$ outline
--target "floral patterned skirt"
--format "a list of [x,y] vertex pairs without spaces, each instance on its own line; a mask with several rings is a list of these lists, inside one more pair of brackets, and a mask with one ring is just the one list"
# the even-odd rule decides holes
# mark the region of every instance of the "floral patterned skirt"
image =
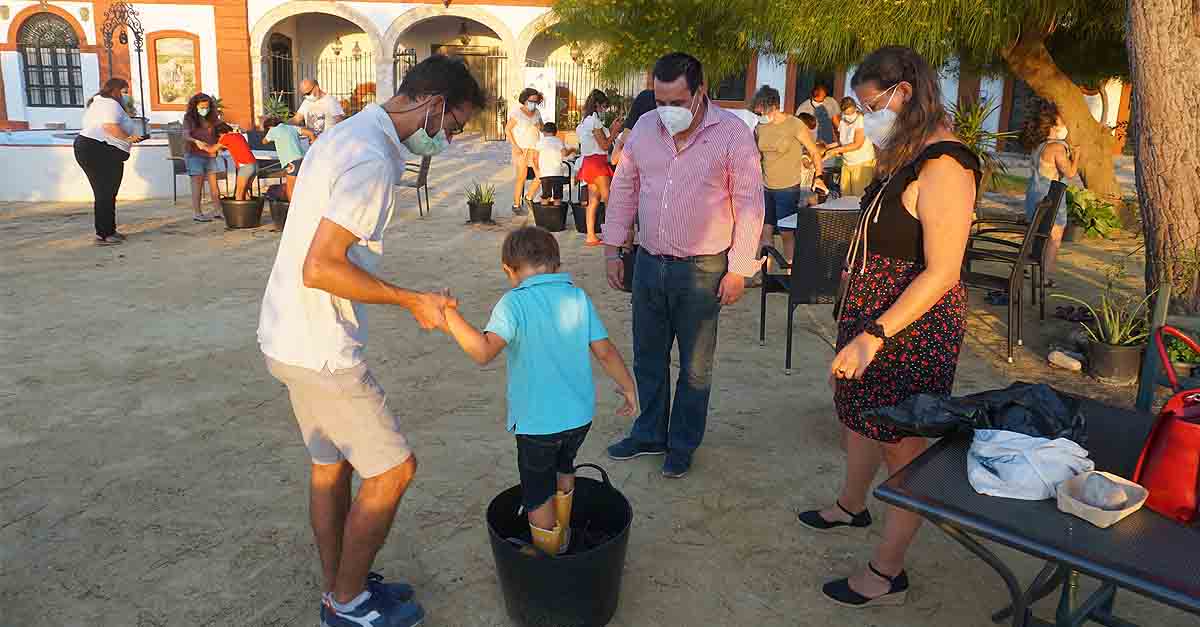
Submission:
[[[840,380],[836,385],[834,399],[839,419],[850,429],[868,438],[889,443],[901,440],[901,434],[873,420],[871,410],[893,406],[918,393],[950,394],[964,333],[967,302],[966,290],[961,283],[952,289],[926,313],[893,338],[879,351],[861,380]],[[838,327],[838,350],[854,339],[868,322],[875,320],[893,304],[924,268],[912,262],[871,253],[867,260],[865,273],[855,274]]]

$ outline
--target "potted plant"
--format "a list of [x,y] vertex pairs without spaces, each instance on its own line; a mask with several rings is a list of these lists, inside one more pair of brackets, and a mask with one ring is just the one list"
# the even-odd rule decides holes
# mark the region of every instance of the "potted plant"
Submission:
[[1148,318],[1148,304],[1153,296],[1153,292],[1140,300],[1135,296],[1118,293],[1115,287],[1117,281],[1124,273],[1124,263],[1118,262],[1109,266],[1105,271],[1106,284],[1095,306],[1081,299],[1063,295],[1056,296],[1082,304],[1092,315],[1092,321],[1080,322],[1088,336],[1088,373],[1103,382],[1121,385],[1126,385],[1136,381],[1140,370],[1141,358],[1150,330]]
[[949,107],[955,134],[980,160],[983,172],[981,183],[977,190],[977,199],[982,197],[983,192],[995,186],[994,177],[1007,173],[1007,166],[997,153],[997,148],[1000,141],[1016,137],[1018,132],[998,132],[989,130],[986,125],[987,120],[1001,108],[994,98],[970,99],[958,104],[953,104]]
[[1074,241],[1081,235],[1088,237],[1107,237],[1110,232],[1120,227],[1120,221],[1112,203],[1105,201],[1089,190],[1071,186],[1067,192],[1068,225],[1064,234],[1064,241]]
[[291,118],[290,104],[282,97],[282,94],[273,94],[264,102],[263,109],[263,117],[276,117],[282,120]]
[[469,211],[469,223],[491,223],[495,189],[493,185],[486,185],[476,182],[467,192],[467,203]]
[[1179,376],[1185,377],[1200,376],[1200,352],[1193,350],[1187,345],[1173,337],[1167,336],[1164,340],[1168,356]]
[[248,228],[255,228],[261,225],[261,220],[264,198],[251,196],[243,200],[236,200],[231,196],[221,198],[222,210],[227,228],[231,229]]

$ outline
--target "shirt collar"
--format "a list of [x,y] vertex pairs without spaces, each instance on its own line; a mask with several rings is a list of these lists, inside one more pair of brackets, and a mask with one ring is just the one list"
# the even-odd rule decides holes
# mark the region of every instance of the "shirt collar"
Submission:
[[572,284],[569,273],[548,273],[546,274],[539,274],[531,276],[523,280],[515,289],[524,289],[542,285],[558,283]]
[[391,142],[397,149],[401,155],[407,154],[392,122],[387,112],[378,103],[370,103],[359,114],[369,114],[375,119],[379,127]]

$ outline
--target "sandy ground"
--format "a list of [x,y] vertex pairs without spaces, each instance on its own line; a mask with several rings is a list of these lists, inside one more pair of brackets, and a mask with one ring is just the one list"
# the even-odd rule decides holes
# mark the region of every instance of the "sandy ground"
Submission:
[[[119,248],[93,247],[90,206],[0,205],[0,354],[0,626],[316,625],[319,569],[306,515],[307,460],[283,388],[266,373],[255,339],[259,302],[279,238],[270,226],[237,232],[191,222],[187,207],[160,201],[121,204],[118,218],[131,240]],[[646,627],[690,625],[988,625],[987,613],[1005,603],[1004,587],[990,570],[935,529],[923,529],[911,554],[912,598],[904,608],[855,612],[828,605],[819,594],[820,583],[858,568],[868,557],[882,525],[867,533],[811,534],[798,527],[792,511],[834,499],[843,467],[825,372],[831,353],[817,336],[797,328],[794,375],[782,374],[784,305],[772,302],[767,348],[757,343],[757,293],[723,313],[708,435],[691,475],[681,481],[663,480],[653,458],[617,464],[603,459],[603,448],[628,426],[611,414],[618,404],[603,381],[599,416],[580,458],[605,464],[636,510],[616,625]],[[404,311],[374,306],[369,357],[422,462],[376,568],[415,584],[432,626],[507,626],[483,519],[490,498],[516,481],[514,445],[503,429],[504,366],[478,369],[443,336],[420,332]],[[504,186],[499,189],[497,227],[465,227],[461,188],[475,178],[505,182],[504,146],[459,145],[432,172],[433,218],[417,219],[411,190],[389,232],[383,275],[406,287],[455,289],[469,318],[481,323],[505,287],[497,254],[509,220]],[[1133,393],[1050,371],[1041,365],[1047,339],[1068,329],[1067,322],[1029,323],[1028,347],[1012,367],[1001,359],[1003,323],[974,293],[968,340],[957,384],[961,393],[1001,386],[1015,379],[1058,381],[1063,387],[1127,403]],[[629,298],[606,289],[599,250],[583,248],[581,235],[560,233],[565,267],[594,298],[618,346],[631,359]],[[1066,292],[1089,293],[1100,279],[1096,265],[1133,242],[1068,247]],[[1126,592],[1117,605],[1131,621],[1156,626],[1195,625],[1195,619]],[[800,325],[831,331],[828,306],[799,311]],[[1004,550],[1027,580],[1040,565]]]

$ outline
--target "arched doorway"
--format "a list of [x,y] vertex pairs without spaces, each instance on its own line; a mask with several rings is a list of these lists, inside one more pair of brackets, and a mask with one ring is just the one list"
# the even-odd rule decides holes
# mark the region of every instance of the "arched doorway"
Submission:
[[295,77],[295,58],[292,39],[280,33],[271,33],[267,55],[267,92],[283,99],[293,110],[299,105],[294,92],[297,81]]
[[393,52],[393,69],[394,83],[398,89],[408,69],[434,53],[462,57],[489,97],[488,106],[482,114],[474,117],[466,126],[467,132],[478,132],[487,140],[504,140],[504,117],[507,113],[504,101],[508,58],[507,47],[502,35],[484,23],[462,16],[442,15],[425,18],[412,24],[396,35]]

